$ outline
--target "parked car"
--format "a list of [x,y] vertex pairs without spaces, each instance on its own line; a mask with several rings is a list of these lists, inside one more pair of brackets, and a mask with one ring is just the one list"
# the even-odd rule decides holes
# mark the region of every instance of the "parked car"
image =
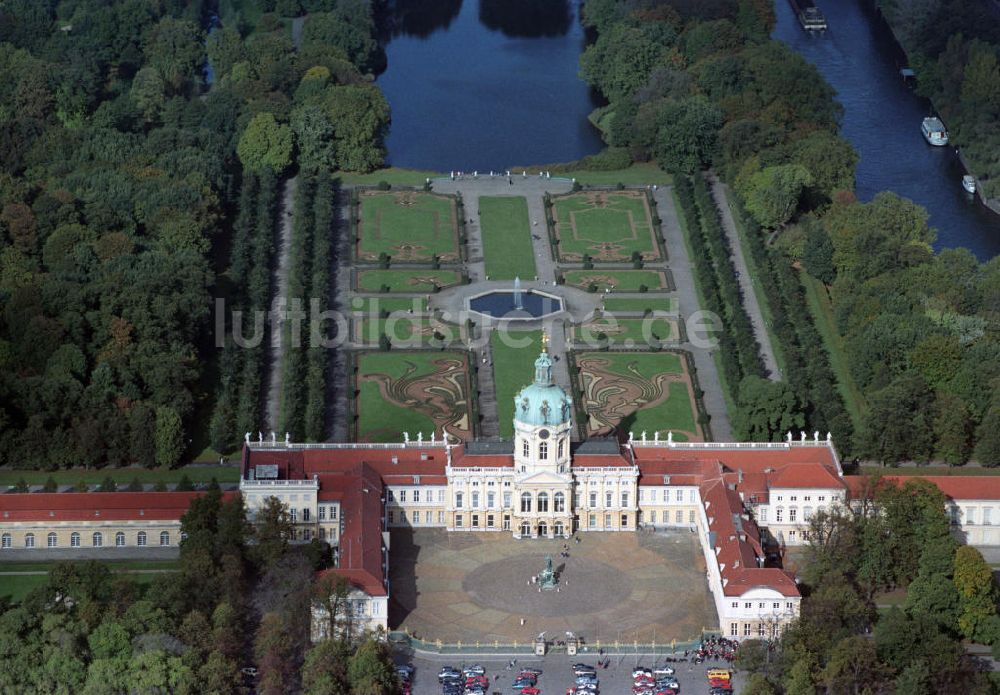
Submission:
[[669,666],[662,666],[656,667],[653,671],[653,676],[667,675],[671,676],[675,674],[675,669]]
[[585,673],[596,673],[596,668],[590,665],[582,663],[578,663],[573,665],[574,674],[579,675]]
[[638,667],[633,670],[633,678],[640,676],[652,676],[652,672],[650,669],[643,667]]

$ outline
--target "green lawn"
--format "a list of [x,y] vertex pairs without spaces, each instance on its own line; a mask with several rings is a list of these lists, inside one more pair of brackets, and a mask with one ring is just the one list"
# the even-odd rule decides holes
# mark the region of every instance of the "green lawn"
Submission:
[[625,312],[636,312],[643,313],[647,311],[656,311],[674,314],[678,313],[678,304],[675,298],[650,295],[642,298],[607,297],[603,303],[603,308],[606,313]]
[[[355,338],[360,342],[377,345],[382,335],[388,335],[394,347],[426,347],[432,344],[435,331],[443,336],[446,343],[459,337],[458,327],[446,324],[423,317],[404,316],[391,319],[362,319],[358,324],[358,328]],[[440,341],[433,342],[439,345]]]
[[[11,595],[13,602],[19,602],[31,591],[46,584],[48,580],[48,573],[57,563],[56,561],[28,563],[24,562],[0,562],[0,596]],[[103,561],[114,570],[128,573],[131,579],[140,584],[149,584],[164,570],[178,571],[178,562],[173,560],[165,561],[136,561],[122,560],[120,561]],[[43,574],[19,575],[6,574],[13,572],[43,572]]]
[[494,331],[491,336],[491,346],[500,436],[509,439],[513,434],[514,399],[520,389],[531,383],[533,376],[533,364],[540,351],[541,345],[541,331],[511,332],[506,333],[506,342],[499,332]]
[[422,313],[426,311],[427,303],[424,298],[373,297],[354,297],[347,308],[351,312],[369,315],[380,315],[382,311],[391,312],[405,312]]
[[836,377],[837,385],[856,431],[861,428],[866,407],[864,396],[854,380],[849,367],[848,358],[842,337],[838,333],[833,316],[833,309],[823,283],[803,272],[800,277],[806,292],[806,298],[816,326],[822,338],[831,362],[831,366]]
[[[366,442],[398,442],[403,440],[403,432],[408,432],[413,440],[421,431],[427,439],[436,429],[438,439],[442,433],[432,414],[443,415],[449,421],[467,416],[469,399],[468,368],[465,353],[443,351],[413,352],[366,352],[358,357],[358,384],[360,392],[358,404],[358,440]],[[458,360],[464,363],[464,377],[456,388],[454,381],[434,376],[440,373],[442,360]],[[388,381],[381,385],[375,378]]]
[[458,260],[457,212],[454,197],[437,194],[406,191],[366,192],[361,195],[361,209],[358,233],[359,237],[358,258],[366,260],[377,260],[383,252],[395,260],[429,261],[434,257],[449,261]]
[[641,291],[642,285],[651,290],[667,289],[666,277],[662,271],[650,270],[596,270],[571,270],[564,272],[565,283],[585,289],[593,284],[599,292],[611,288],[621,291]]
[[[637,437],[645,430],[650,438],[657,430],[664,439],[669,431],[673,431],[675,440],[682,441],[688,438],[678,432],[697,433],[695,404],[691,400],[685,383],[681,381],[661,381],[664,375],[684,374],[686,369],[680,355],[668,352],[646,353],[623,353],[592,352],[576,354],[577,363],[581,364],[593,358],[608,362],[597,371],[582,365],[581,380],[582,384],[595,383],[595,389],[608,388],[613,396],[609,399],[597,394],[583,394],[583,404],[594,423],[609,424],[624,413],[619,425],[623,430],[634,432]],[[600,431],[600,427],[593,425],[588,428],[593,432]],[[650,406],[650,401],[661,401]],[[608,409],[614,407],[612,414]]]
[[429,293],[434,291],[435,287],[441,288],[459,284],[461,280],[460,272],[453,270],[391,270],[363,270],[358,275],[358,285],[360,290],[372,292],[396,292]]
[[599,347],[598,336],[603,332],[607,337],[609,346],[642,347],[678,339],[678,330],[675,322],[660,318],[638,319],[612,319],[608,317],[601,318],[573,329],[574,342],[584,343],[595,348]]
[[335,174],[343,185],[376,185],[383,181],[392,185],[407,186],[423,186],[427,178],[433,178],[443,176],[440,172],[425,170],[418,170],[393,167],[389,167],[365,174],[341,171]]
[[526,200],[522,197],[480,197],[479,202],[480,224],[487,277],[492,280],[509,280],[519,276],[524,279],[532,279],[537,275],[531,236],[531,229]]
[[72,485],[82,481],[91,484],[100,484],[108,476],[112,477],[121,489],[127,486],[132,480],[138,478],[141,483],[153,483],[161,481],[168,483],[178,482],[185,474],[193,483],[210,482],[213,477],[219,482],[237,482],[239,478],[239,465],[223,466],[187,466],[169,470],[137,468],[71,469],[49,472],[4,469],[0,470],[0,487],[13,485],[23,478],[28,484],[44,484],[50,476],[60,485]]
[[660,259],[659,247],[656,242],[645,194],[641,192],[581,192],[552,198],[559,259],[563,261],[580,261],[586,253],[596,262],[606,261],[620,262],[629,260],[634,252],[640,252],[646,260]]

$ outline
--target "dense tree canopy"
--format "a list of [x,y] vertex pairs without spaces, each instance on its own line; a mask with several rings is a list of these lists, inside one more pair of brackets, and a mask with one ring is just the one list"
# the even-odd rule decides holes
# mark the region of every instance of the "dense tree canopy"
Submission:
[[[367,171],[382,164],[389,111],[379,89],[360,76],[380,63],[370,3],[363,0],[311,0],[291,9],[316,13],[305,43],[297,52],[272,0],[222,5],[222,26],[205,42],[204,23],[210,12],[203,2],[74,1],[70,3],[8,1],[0,6],[0,265],[0,463],[15,461],[22,467],[176,465],[206,445],[202,413],[214,400],[214,336],[209,336],[211,297],[237,285],[233,299],[267,305],[270,253],[269,224],[277,213],[272,194],[247,199],[264,206],[243,222],[259,227],[252,243],[240,243],[237,216],[242,185],[261,176],[265,195],[277,187],[268,177],[300,163],[312,169],[350,168]],[[251,405],[238,424],[256,429],[259,387],[246,378],[241,399]],[[203,83],[205,54],[212,60],[214,84]]]

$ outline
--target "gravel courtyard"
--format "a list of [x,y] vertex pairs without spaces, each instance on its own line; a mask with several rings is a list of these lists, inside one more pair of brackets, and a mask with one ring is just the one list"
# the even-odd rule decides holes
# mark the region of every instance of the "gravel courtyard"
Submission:
[[[579,534],[582,542],[569,541],[569,558],[560,557],[563,540],[515,540],[507,533],[449,533],[437,529],[392,531],[390,561],[391,600],[389,621],[391,629],[406,630],[424,640],[469,644],[477,642],[526,643],[544,630],[550,639],[559,639],[569,630],[590,642],[646,642],[669,643],[670,639],[686,640],[699,635],[703,627],[717,627],[718,620],[707,586],[704,561],[696,535],[686,531],[647,533]],[[544,568],[546,555],[550,555],[559,577],[559,591],[540,592],[529,580]]]

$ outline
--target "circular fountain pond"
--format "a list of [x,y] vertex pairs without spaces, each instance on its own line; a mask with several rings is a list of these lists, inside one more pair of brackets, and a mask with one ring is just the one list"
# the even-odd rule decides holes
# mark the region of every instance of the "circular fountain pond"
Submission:
[[555,295],[535,290],[518,291],[510,290],[496,290],[471,297],[468,301],[469,310],[490,316],[496,320],[532,320],[562,311],[564,307],[562,299]]

